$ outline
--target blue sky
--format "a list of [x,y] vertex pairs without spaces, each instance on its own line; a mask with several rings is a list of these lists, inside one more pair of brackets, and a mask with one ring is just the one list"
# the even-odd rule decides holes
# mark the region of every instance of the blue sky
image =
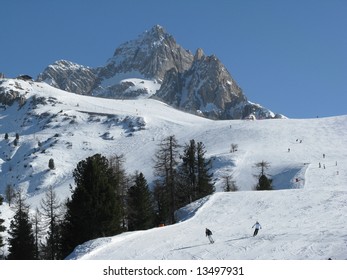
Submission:
[[347,0],[292,0],[288,1],[272,0],[121,0],[61,0],[57,1],[37,0],[2,0],[1,5],[1,17],[0,72],[5,73],[6,77],[14,77],[20,74],[28,74],[35,77],[48,65],[59,59],[66,59],[86,66],[95,67],[104,65],[120,44],[133,39],[156,24],[163,26],[176,40],[178,44],[194,53],[197,48],[202,48],[207,55],[215,54],[224,64],[250,101],[259,103],[277,113],[281,113],[291,118],[302,118],[321,117],[347,114]]

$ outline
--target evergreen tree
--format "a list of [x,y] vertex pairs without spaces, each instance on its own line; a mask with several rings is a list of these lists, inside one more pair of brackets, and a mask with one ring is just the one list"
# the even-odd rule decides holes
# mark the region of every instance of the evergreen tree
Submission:
[[256,189],[259,190],[272,190],[272,185],[271,187],[272,180],[266,177],[268,176],[264,175],[261,175],[259,179],[259,181]]
[[185,146],[184,152],[182,158],[182,163],[178,170],[179,186],[178,184],[177,198],[181,207],[198,199],[210,194],[214,193],[214,187],[212,183],[212,174],[209,173],[211,163],[205,159],[205,147],[201,141],[196,144],[194,140],[190,140],[190,143]]
[[128,230],[143,230],[148,229],[154,226],[154,213],[152,193],[150,191],[148,187],[147,181],[142,173],[136,173],[134,185],[129,189],[128,194]]
[[61,204],[55,192],[54,191],[52,186],[50,186],[46,193],[44,198],[41,201],[41,217],[43,218],[44,226],[47,230],[46,243],[42,245],[43,255],[43,259],[49,259],[53,260],[61,258],[60,249],[61,235],[60,237],[61,232],[60,228],[62,215],[61,208]]
[[179,146],[176,139],[174,135],[172,135],[162,140],[162,141],[159,145],[159,149],[155,156],[155,174],[160,177],[161,183],[166,189],[164,193],[169,197],[167,198],[168,204],[168,217],[166,217],[169,224],[173,224],[175,221],[174,211],[177,210],[176,192],[177,182],[176,173],[176,169],[178,162],[178,150]]
[[129,180],[129,179],[124,168],[124,157],[123,155],[117,156],[119,155],[116,155],[109,158],[109,166],[112,171],[113,177],[114,175],[116,193],[119,198],[119,203],[122,227],[125,231],[127,227],[127,212],[126,199],[128,190]]
[[21,193],[17,194],[16,211],[14,217],[10,224],[10,228],[8,232],[10,236],[8,239],[9,246],[9,250],[8,259],[13,260],[30,260],[35,259],[35,245],[34,236],[33,232],[32,225],[29,218],[29,207],[26,205]]
[[210,174],[211,164],[211,160],[206,160],[205,158],[205,154],[206,152],[204,144],[202,142],[198,142],[197,145],[197,169],[198,191],[198,195],[197,199],[204,197],[211,194],[215,191],[214,185],[212,182],[212,178],[213,174],[211,172]]
[[268,178],[268,177],[265,172],[270,166],[270,163],[265,161],[262,161],[254,165],[261,170],[259,175],[255,175],[256,178],[258,178],[258,182],[255,188],[257,190],[272,190],[272,185],[271,187],[272,181],[272,180]]
[[5,133],[4,139],[7,140],[8,140],[9,136],[8,133]]
[[196,145],[195,140],[190,140],[190,143],[185,145],[185,146],[182,158],[182,162],[179,167],[177,172],[179,181],[176,194],[178,202],[178,206],[179,208],[188,204],[195,200],[197,196],[197,166],[196,149]]
[[[2,234],[1,236],[1,232],[4,232],[6,228],[5,227],[3,224],[4,222],[4,218],[3,220],[0,216],[0,249],[4,246]],[[1,206],[3,202],[3,198],[0,194],[0,204]],[[0,213],[1,215],[1,211]]]
[[153,193],[155,205],[155,210],[156,214],[155,217],[155,224],[159,225],[160,224],[165,224],[166,220],[169,215],[169,203],[168,199],[169,197],[167,189],[165,187],[161,181],[155,179],[154,184]]
[[85,160],[80,161],[73,172],[73,176],[75,181],[76,187],[72,192],[72,197],[66,202],[66,212],[62,226],[62,253],[64,257],[71,253],[76,246],[86,241],[100,237],[114,235],[121,232],[120,209],[119,196],[117,196],[115,187],[117,184],[115,177],[110,167],[107,159],[99,154],[89,157]]
[[54,160],[52,157],[49,161],[48,165],[49,169],[53,170],[54,168],[55,170],[55,165]]

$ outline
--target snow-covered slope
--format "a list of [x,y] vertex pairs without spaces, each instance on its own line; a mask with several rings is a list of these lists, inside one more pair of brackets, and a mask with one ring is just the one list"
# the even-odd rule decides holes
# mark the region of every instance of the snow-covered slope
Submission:
[[[214,121],[178,111],[163,103],[150,99],[128,100],[112,100],[67,93],[45,84],[18,80],[4,79],[0,81],[1,96],[15,96],[13,105],[3,105],[0,109],[0,135],[9,134],[9,140],[0,139],[0,193],[4,193],[8,184],[22,188],[28,192],[28,201],[33,209],[38,206],[45,190],[52,185],[62,200],[70,195],[69,184],[73,184],[72,171],[80,160],[97,153],[109,156],[125,154],[125,169],[130,173],[136,170],[143,172],[149,182],[153,181],[153,156],[160,142],[164,137],[174,134],[182,145],[193,139],[204,142],[208,156],[212,161],[217,193],[182,210],[179,214],[183,222],[170,226],[143,231],[123,233],[117,236],[93,240],[77,248],[70,258],[75,259],[308,259],[347,258],[347,154],[347,116],[303,120],[287,119],[252,121]],[[251,191],[256,181],[253,174],[257,173],[254,164],[263,160],[271,163],[268,172],[272,177],[276,191],[266,192]],[[224,178],[227,174],[232,176],[241,191],[233,193],[223,193]],[[0,209],[8,227],[12,213],[5,202]],[[257,237],[251,238],[252,226],[257,219],[263,228]],[[205,226],[214,232],[215,244],[209,244],[204,234]],[[56,170],[49,170],[48,164],[50,158],[54,159]],[[238,152],[230,153],[230,144],[238,144]],[[16,132],[20,136],[18,146],[13,145]]]

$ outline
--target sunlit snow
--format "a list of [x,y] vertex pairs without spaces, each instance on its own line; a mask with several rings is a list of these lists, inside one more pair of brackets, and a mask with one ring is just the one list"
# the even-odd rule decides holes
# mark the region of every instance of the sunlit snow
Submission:
[[[70,255],[69,259],[293,259],[347,259],[347,116],[311,119],[287,119],[252,121],[244,120],[214,121],[178,111],[163,103],[150,99],[128,100],[114,100],[83,96],[65,92],[41,83],[5,79],[0,86],[13,89],[26,96],[27,102],[20,108],[18,104],[0,107],[0,135],[9,134],[8,142],[2,137],[0,141],[0,193],[4,194],[7,184],[22,188],[28,192],[28,202],[33,210],[38,207],[46,189],[52,185],[62,201],[70,195],[69,184],[73,184],[72,171],[80,160],[97,153],[107,156],[125,154],[125,169],[130,173],[137,171],[142,171],[150,184],[154,180],[153,167],[153,157],[161,140],[166,136],[175,135],[182,146],[192,139],[203,142],[207,151],[206,156],[212,161],[212,169],[217,192],[178,211],[176,216],[180,221],[176,224],[144,231],[128,232],[115,236],[92,240],[81,245]],[[254,176],[258,171],[253,165],[263,160],[271,163],[267,173],[272,177],[275,191],[260,192],[252,190],[257,180]],[[231,175],[240,190],[232,193],[223,192],[224,178]],[[8,228],[13,212],[5,202],[0,209]],[[253,231],[252,226],[257,219],[262,226],[257,237],[252,237]],[[215,243],[210,245],[205,235],[205,227],[212,230]],[[34,95],[45,98],[46,104],[31,104]],[[48,160],[54,158],[56,170],[48,170]],[[12,143],[17,132],[20,136],[19,145],[15,148]],[[238,150],[233,153],[229,152],[231,144],[238,144]]]

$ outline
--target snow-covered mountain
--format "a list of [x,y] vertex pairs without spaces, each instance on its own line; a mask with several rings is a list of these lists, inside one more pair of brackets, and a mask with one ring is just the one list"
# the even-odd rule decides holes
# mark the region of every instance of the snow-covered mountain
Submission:
[[120,45],[115,51],[113,57],[108,60],[106,65],[94,69],[63,60],[50,64],[36,79],[66,91],[80,94],[119,99],[129,99],[153,97],[182,110],[216,119],[238,119],[250,117],[265,118],[279,118],[283,117],[259,105],[248,101],[241,89],[233,79],[225,67],[216,56],[205,56],[202,50],[198,49],[195,56],[190,52],[178,45],[172,35],[168,34],[163,27],[157,25],[137,38]]
[[[211,120],[177,110],[155,99],[113,100],[68,93],[50,86],[45,83],[12,79],[0,79],[0,136],[0,193],[4,194],[6,187],[10,185],[25,190],[32,210],[38,207],[46,189],[52,186],[62,201],[70,195],[70,184],[74,185],[72,172],[79,161],[97,153],[108,156],[124,154],[126,171],[131,172],[142,171],[149,183],[153,183],[153,157],[161,140],[166,136],[174,134],[182,145],[193,139],[204,142],[208,158],[212,159],[213,176],[217,193],[192,204],[176,213],[181,221],[175,225],[143,231],[129,232],[120,235],[90,241],[80,246],[70,255],[70,259],[328,259],[347,259],[347,253],[347,203],[347,116],[311,119],[283,119],[254,121],[244,120]],[[272,177],[276,191],[258,192],[252,190],[256,181],[254,164],[264,160],[271,164],[268,172]],[[231,175],[239,188],[239,192],[231,193],[221,192],[225,183],[224,177]],[[6,203],[0,207],[1,216],[6,220],[7,228],[14,213]],[[249,238],[253,231],[252,226],[257,219],[263,225],[257,238]],[[205,227],[211,228],[216,242],[209,245],[204,233]],[[55,170],[48,169],[48,162],[53,157],[55,164]],[[238,144],[238,151],[231,154],[230,149],[231,144]],[[18,145],[14,145],[16,132],[20,135]],[[8,140],[4,138],[6,132],[9,136]]]
[[91,91],[92,91],[98,76],[98,70],[92,68],[83,66],[69,61],[64,60],[60,60],[49,66],[38,76],[37,80],[42,81],[54,87],[70,92],[85,95],[90,95]]
[[[58,61],[52,65],[48,66],[37,78],[38,81],[43,81],[55,87],[75,93],[120,99],[131,99],[139,97],[149,97],[155,93],[160,87],[161,82],[166,72],[170,69],[175,69],[180,72],[187,70],[192,65],[193,56],[190,52],[184,49],[176,43],[175,39],[160,26],[158,25],[140,35],[137,39],[126,42],[120,45],[115,51],[113,57],[110,58],[104,66],[93,69],[72,63],[70,63],[71,67],[66,67],[69,62],[63,61]],[[76,90],[71,84],[77,86],[82,85]]]
[[228,71],[218,58],[215,55],[209,56],[204,55],[202,49],[198,49],[195,55],[191,68],[183,73],[173,69],[167,71],[161,87],[157,92],[154,97],[167,103],[177,108],[182,109],[188,112],[198,113],[203,116],[214,119],[243,119],[252,117],[257,119],[278,118],[282,118],[283,116],[275,114],[269,110],[259,105],[248,101],[242,90],[237,84]]

